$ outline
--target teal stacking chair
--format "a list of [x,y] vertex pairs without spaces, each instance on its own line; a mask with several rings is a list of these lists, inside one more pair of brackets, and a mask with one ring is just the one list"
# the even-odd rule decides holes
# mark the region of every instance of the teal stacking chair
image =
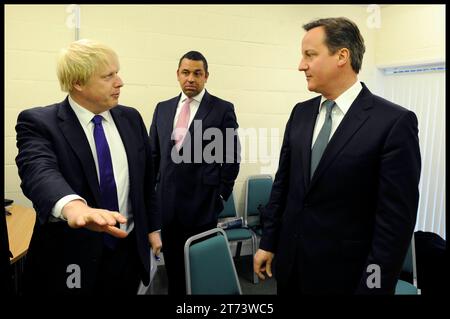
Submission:
[[260,213],[259,209],[265,206],[269,202],[271,190],[272,188],[273,180],[271,175],[262,174],[258,175],[249,176],[246,181],[244,217],[248,227],[254,231],[257,235],[262,236],[262,226],[260,220]]
[[229,246],[227,237],[224,231],[218,227],[193,236],[186,240],[184,249],[186,280],[186,292],[188,295],[195,294],[210,295],[208,294],[241,295],[242,292]]
[[412,283],[399,279],[396,285],[395,292],[396,295],[416,295],[420,294],[420,289],[418,288],[417,279],[416,258],[415,249],[414,234],[402,267],[402,272],[408,273],[412,275]]
[[[257,241],[256,234],[245,225],[245,219],[243,224],[240,228],[225,229],[229,242],[237,242],[235,257],[239,257],[242,245],[242,242],[251,241],[252,248],[251,271],[253,277],[252,279],[254,284],[258,284],[259,280],[257,276],[253,271],[253,256],[255,255],[257,246]],[[237,217],[237,211],[233,192],[228,199],[224,204],[224,208],[219,215],[219,221],[224,218]]]

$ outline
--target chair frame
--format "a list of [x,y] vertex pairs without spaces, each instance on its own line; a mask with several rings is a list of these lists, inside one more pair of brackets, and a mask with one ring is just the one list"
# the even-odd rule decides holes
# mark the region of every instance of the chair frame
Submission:
[[417,276],[417,272],[416,257],[415,242],[415,238],[414,234],[413,234],[411,242],[412,263],[413,273],[413,284],[417,289],[419,296],[421,293],[419,287],[418,289]]
[[[417,295],[419,295],[421,294],[421,290],[422,289],[418,288],[417,275],[416,255],[415,244],[415,237],[413,233],[412,238],[410,244],[410,248],[408,248],[408,250],[411,249],[412,269],[412,280],[413,280],[412,284],[417,290]],[[398,279],[398,281],[402,281],[404,280]],[[402,264],[402,268],[403,270],[403,266]]]
[[[211,235],[215,233],[223,235],[226,242],[227,243],[229,242],[224,230],[220,228],[214,228],[198,234],[194,235],[187,239],[184,248],[185,271],[186,283],[186,292],[188,295],[192,295],[192,288],[190,272],[190,266],[189,249],[193,241],[204,238],[205,237]],[[233,269],[234,276],[238,287],[239,294],[241,295],[242,291],[234,263],[233,257],[232,257],[229,245],[227,244],[227,249],[229,258],[230,258]]]
[[[243,228],[249,230],[251,234],[252,255],[252,259],[255,256],[257,248],[257,235],[252,229],[248,227],[245,217],[244,218],[244,222],[241,228]],[[237,242],[236,247],[235,258],[240,257],[240,253],[241,247],[243,241],[247,241],[249,239],[239,240],[233,240],[229,239],[229,242]],[[237,210],[234,192],[232,192],[230,196],[234,197],[233,198],[233,204],[234,208],[235,216],[237,216]],[[258,284],[259,283],[259,279],[257,275],[253,271],[252,279],[254,284]],[[228,229],[225,229],[225,234],[227,230]]]

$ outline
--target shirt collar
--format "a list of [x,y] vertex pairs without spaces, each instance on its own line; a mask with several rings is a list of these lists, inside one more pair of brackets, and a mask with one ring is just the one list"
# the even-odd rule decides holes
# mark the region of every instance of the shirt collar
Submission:
[[[347,113],[350,107],[362,89],[362,87],[361,83],[357,80],[352,86],[342,93],[339,97],[335,99],[336,106],[342,111],[344,115]],[[325,102],[326,98],[322,96],[321,98],[321,102],[319,107],[319,111],[320,113],[324,100]]]
[[[78,119],[83,127],[86,127],[91,123],[92,119],[96,114],[93,113],[84,107],[79,104],[69,95],[68,98],[69,103],[71,107],[75,113]],[[100,115],[108,122],[108,121],[112,121],[111,113],[107,110],[99,114]]]
[[[197,95],[192,98],[192,99],[200,104],[206,91],[206,90],[204,87],[201,92]],[[183,102],[185,101],[187,97],[184,92],[182,92],[180,101]]]

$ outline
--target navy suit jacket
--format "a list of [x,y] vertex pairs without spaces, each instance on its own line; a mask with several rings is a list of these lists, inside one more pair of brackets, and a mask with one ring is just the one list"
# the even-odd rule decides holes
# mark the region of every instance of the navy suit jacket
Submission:
[[[330,140],[312,179],[310,173],[311,142],[320,100],[320,96],[294,106],[286,128],[280,156],[279,167],[275,177],[270,199],[263,215],[264,225],[260,248],[275,253],[274,267],[277,280],[285,284],[294,270],[299,272],[301,283],[300,292],[316,294],[334,293],[392,293],[411,239],[415,224],[419,198],[418,187],[421,164],[418,136],[417,119],[414,113],[372,94],[363,83],[363,88]],[[374,272],[366,270],[371,263],[380,266],[381,288],[369,289],[365,281]],[[296,253],[301,266],[293,270]]]
[[[227,128],[235,132],[238,127],[233,104],[205,92],[195,116],[189,128],[190,135],[185,138],[180,154],[190,153],[190,162],[174,162],[171,155],[174,148],[172,137],[174,117],[181,94],[169,100],[158,103],[155,109],[149,134],[150,138],[157,186],[157,195],[162,217],[163,225],[173,222],[175,218],[184,225],[193,228],[216,222],[219,214],[223,208],[223,203],[220,195],[226,200],[232,192],[235,180],[239,171],[239,152],[240,148],[237,133],[226,138],[226,132]],[[202,137],[206,129],[219,129],[223,139],[217,136],[211,139],[225,146],[223,150],[215,150],[220,153],[210,152],[208,146],[212,141]],[[217,160],[210,161],[202,155],[210,153],[217,156]]]
[[[103,244],[103,234],[82,228],[78,229],[71,229],[66,222],[49,222],[52,208],[59,199],[70,194],[76,194],[85,199],[90,207],[100,208],[100,191],[94,159],[86,137],[79,121],[66,98],[63,102],[44,107],[38,107],[26,110],[19,114],[16,128],[18,153],[16,160],[22,182],[21,186],[24,194],[32,201],[37,214],[37,220],[26,259],[30,266],[28,277],[34,276],[36,281],[42,280],[35,289],[47,288],[53,292],[89,292],[93,285]],[[145,126],[138,111],[129,107],[119,105],[110,110],[125,148],[128,161],[130,185],[129,199],[131,204],[135,228],[137,247],[142,263],[142,274],[144,282],[148,280],[149,262],[149,246],[147,234],[160,228],[160,217],[155,204],[150,145]],[[79,265],[82,272],[81,289],[66,290],[67,266],[71,264]],[[49,277],[54,279],[48,282]]]

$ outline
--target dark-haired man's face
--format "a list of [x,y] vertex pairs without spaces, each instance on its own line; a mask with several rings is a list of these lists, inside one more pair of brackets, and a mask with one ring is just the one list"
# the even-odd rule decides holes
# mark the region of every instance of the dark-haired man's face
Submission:
[[184,93],[189,97],[193,97],[199,94],[203,89],[208,78],[209,74],[205,72],[203,61],[189,60],[191,59],[184,58],[181,63],[177,71],[177,78],[181,88]]
[[339,56],[338,52],[332,55],[325,43],[325,31],[323,27],[317,27],[309,30],[305,35],[302,42],[302,57],[298,70],[305,72],[307,84],[310,91],[316,92],[326,96],[335,90],[336,83],[338,83],[337,79],[341,76],[341,71],[339,67]]

